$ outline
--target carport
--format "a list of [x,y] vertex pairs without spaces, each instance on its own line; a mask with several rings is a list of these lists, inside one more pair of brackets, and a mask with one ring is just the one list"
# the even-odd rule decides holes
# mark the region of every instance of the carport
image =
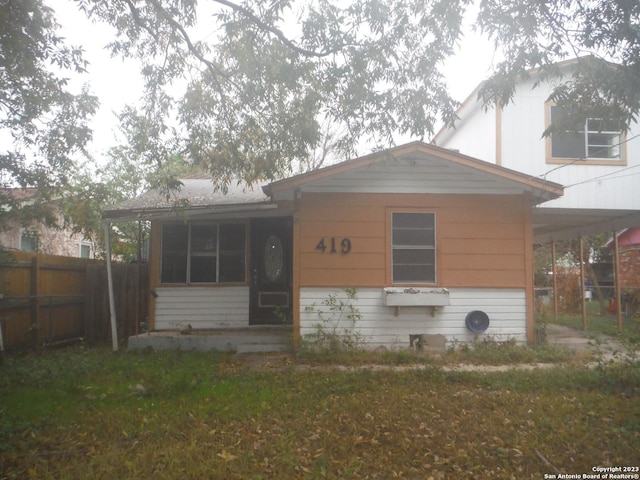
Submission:
[[[542,205],[533,210],[532,216],[534,245],[551,244],[552,254],[552,264],[554,320],[558,317],[557,281],[556,268],[556,242],[565,240],[578,239],[580,243],[580,284],[581,308],[583,327],[586,328],[585,261],[583,257],[583,236],[604,233],[610,233],[613,239],[614,275],[615,280],[614,293],[616,305],[621,306],[621,291],[619,267],[620,263],[618,243],[618,233],[624,229],[640,226],[640,211],[635,210],[546,208]],[[617,326],[619,332],[622,328],[622,309],[617,307]]]

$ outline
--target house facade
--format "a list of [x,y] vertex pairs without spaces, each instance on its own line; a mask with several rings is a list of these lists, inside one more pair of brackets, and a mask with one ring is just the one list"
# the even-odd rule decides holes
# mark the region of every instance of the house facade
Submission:
[[227,195],[216,194],[208,180],[185,180],[179,199],[189,199],[189,206],[177,212],[161,198],[143,197],[104,210],[107,219],[148,217],[152,221],[150,268],[150,328],[156,330],[250,328],[254,326],[291,324],[295,343],[323,328],[330,333],[357,336],[368,348],[409,346],[412,336],[436,335],[450,342],[468,342],[483,336],[499,340],[514,339],[519,342],[533,341],[532,209],[538,204],[562,196],[561,186],[448,150],[416,142],[254,188],[231,188]]
[[[640,227],[622,230],[618,235],[617,241],[619,252],[619,262],[620,284],[623,290],[634,299],[636,306],[640,305]],[[612,239],[606,244],[610,248],[614,248],[614,239]]]
[[[52,255],[83,258],[95,258],[95,245],[93,241],[85,238],[82,234],[73,232],[71,228],[62,228],[48,224],[43,221],[34,221],[25,226],[15,221],[11,221],[0,229],[0,246],[7,249],[42,253]],[[36,193],[35,189],[5,189],[4,193],[10,195],[19,202],[29,204]],[[52,215],[56,217],[59,225],[64,224],[64,220],[58,211],[54,201],[47,205],[51,210]]]
[[[436,135],[432,143],[445,148],[455,149],[480,159],[542,179],[550,180],[565,187],[563,196],[546,202],[535,209],[533,221],[536,228],[536,240],[543,242],[577,237],[578,235],[613,231],[640,225],[640,197],[637,193],[638,171],[640,164],[640,129],[634,123],[627,132],[622,132],[619,126],[605,124],[601,119],[582,118],[575,130],[554,132],[548,138],[542,135],[552,122],[568,114],[548,99],[554,85],[549,82],[541,82],[534,70],[528,78],[517,85],[511,102],[499,109],[495,106],[483,107],[477,96],[480,86],[466,99],[458,112],[459,119],[454,128],[445,128]],[[576,59],[558,65],[565,78],[570,78],[573,69],[582,59]]]

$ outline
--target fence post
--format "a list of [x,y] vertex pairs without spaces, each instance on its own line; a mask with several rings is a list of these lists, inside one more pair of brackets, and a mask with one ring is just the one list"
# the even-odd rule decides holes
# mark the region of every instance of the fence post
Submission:
[[39,264],[37,256],[33,256],[31,260],[30,283],[30,316],[31,320],[30,325],[30,330],[31,344],[32,348],[36,348],[38,341],[39,313],[39,285],[38,287],[39,279]]

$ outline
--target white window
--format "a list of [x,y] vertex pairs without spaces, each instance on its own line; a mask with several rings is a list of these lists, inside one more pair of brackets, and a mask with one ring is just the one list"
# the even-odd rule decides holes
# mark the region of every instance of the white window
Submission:
[[[623,149],[621,148],[623,137],[619,126],[597,118],[588,118],[573,130],[558,131],[552,132],[550,140],[550,160],[585,160],[618,161],[623,160]],[[560,107],[553,105],[549,105],[549,120],[551,125],[567,120],[568,113]]]
[[93,247],[92,243],[88,242],[81,242],[80,247],[80,258],[94,258],[93,251]]
[[392,217],[392,283],[399,283],[414,284],[435,283],[436,278],[435,257],[435,213],[393,212]]
[[33,252],[38,252],[38,236],[37,232],[32,231],[24,229],[21,231],[20,242],[20,250],[24,251]]
[[162,229],[161,278],[161,283],[240,283],[245,281],[245,224],[239,223],[195,223],[193,224],[165,224]]

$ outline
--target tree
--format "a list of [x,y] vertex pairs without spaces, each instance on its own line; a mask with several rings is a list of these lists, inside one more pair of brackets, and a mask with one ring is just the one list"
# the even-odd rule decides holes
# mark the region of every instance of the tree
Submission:
[[[103,208],[138,196],[149,190],[164,191],[167,196],[174,194],[181,185],[175,179],[191,172],[191,167],[182,158],[175,156],[169,158],[160,171],[155,164],[146,164],[137,150],[135,140],[129,137],[124,145],[109,149],[107,163],[90,162],[77,171],[69,183],[66,197],[58,202],[64,213],[65,227],[92,239],[96,245],[98,256],[103,256],[106,252],[102,213]],[[113,255],[125,261],[132,261],[139,257],[138,247],[145,241],[149,233],[149,226],[146,220],[140,218],[136,224],[129,222],[113,222],[111,234],[111,249]]]
[[[537,69],[539,81],[553,81],[556,85],[549,99],[572,111],[574,119],[598,118],[619,123],[624,131],[637,120],[640,109],[640,3],[636,0],[588,0],[579,2],[568,0],[551,1],[537,0],[486,0],[481,3],[477,24],[479,28],[494,40],[496,48],[502,52],[503,58],[495,67],[493,74],[480,91],[480,97],[488,103],[508,104],[513,95],[516,82],[531,75],[532,69]],[[573,75],[566,77],[558,65],[562,60],[581,58],[574,67]],[[559,129],[571,128],[571,118],[566,118],[566,124],[553,126]]]
[[[449,96],[441,69],[463,34],[462,21],[475,3],[471,0],[208,0],[74,0],[89,18],[114,25],[117,33],[109,46],[114,55],[137,58],[146,83],[138,104],[126,108],[120,118],[137,165],[155,171],[156,184],[176,188],[175,178],[164,170],[175,157],[210,170],[222,186],[236,178],[251,181],[281,177],[304,163],[316,165],[328,147],[342,157],[352,156],[363,148],[388,147],[398,135],[427,138],[443,123],[454,122],[456,102]],[[541,1],[485,0],[477,4],[477,26],[493,40],[501,58],[480,93],[485,102],[509,103],[516,82],[537,67],[540,80],[560,79],[557,61],[588,54],[577,66],[575,76],[559,81],[551,99],[574,108],[582,116],[619,120],[626,126],[637,120],[640,104],[640,5],[634,0]],[[54,13],[39,0],[0,1],[0,126],[13,136],[12,148],[0,153],[2,184],[36,186],[46,194],[62,192],[74,170],[72,159],[92,136],[86,122],[98,103],[87,91],[71,94],[65,74],[84,71],[81,49],[69,47],[56,33]]]
[[[0,2],[0,134],[3,140],[0,150],[0,229],[16,222],[27,226],[34,219],[54,220],[51,214],[43,205],[47,200],[61,195],[75,169],[73,157],[81,151],[92,136],[87,121],[97,108],[97,100],[84,89],[78,93],[71,93],[66,75],[83,72],[86,65],[80,49],[68,46],[56,32],[58,26],[55,21],[54,12],[39,0],[19,0]],[[37,192],[27,206],[7,188],[32,186]]]
[[[399,133],[419,138],[430,136],[442,123],[454,123],[456,103],[449,96],[440,69],[463,33],[462,19],[471,9],[474,0],[272,0],[212,0],[200,3],[196,0],[76,0],[90,18],[106,21],[117,28],[117,37],[110,45],[114,54],[139,58],[146,83],[142,104],[130,113],[147,121],[146,146],[150,161],[162,163],[170,154],[178,152],[195,163],[207,166],[222,183],[238,176],[249,181],[260,177],[273,178],[289,172],[292,164],[313,163],[313,151],[322,150],[324,124],[332,125],[331,132],[342,132],[332,143],[332,149],[342,156],[352,156],[365,140],[368,147],[389,146]],[[559,78],[558,60],[590,54],[578,64],[575,76],[559,83],[551,98],[561,105],[574,106],[579,116],[614,119],[628,125],[637,119],[640,104],[640,5],[634,0],[541,1],[487,0],[477,4],[477,26],[494,41],[503,58],[480,93],[485,102],[509,103],[517,80],[537,67],[542,79]]]
[[[281,176],[322,146],[324,124],[335,125],[330,131],[342,133],[331,148],[344,156],[354,154],[363,138],[386,148],[398,133],[420,138],[430,135],[440,123],[453,120],[456,104],[446,92],[445,81],[439,70],[461,35],[461,18],[467,1],[380,0],[329,1],[249,0],[239,4],[229,0],[215,0],[202,5],[195,0],[148,1],[118,0],[78,0],[78,4],[91,18],[107,21],[117,29],[117,38],[109,45],[115,55],[134,56],[140,61],[145,83],[142,104],[128,111],[139,133],[137,146],[148,153],[145,161],[162,163],[176,152],[196,164],[205,166],[223,183],[238,177],[248,181]],[[146,122],[142,131],[140,118]]]

